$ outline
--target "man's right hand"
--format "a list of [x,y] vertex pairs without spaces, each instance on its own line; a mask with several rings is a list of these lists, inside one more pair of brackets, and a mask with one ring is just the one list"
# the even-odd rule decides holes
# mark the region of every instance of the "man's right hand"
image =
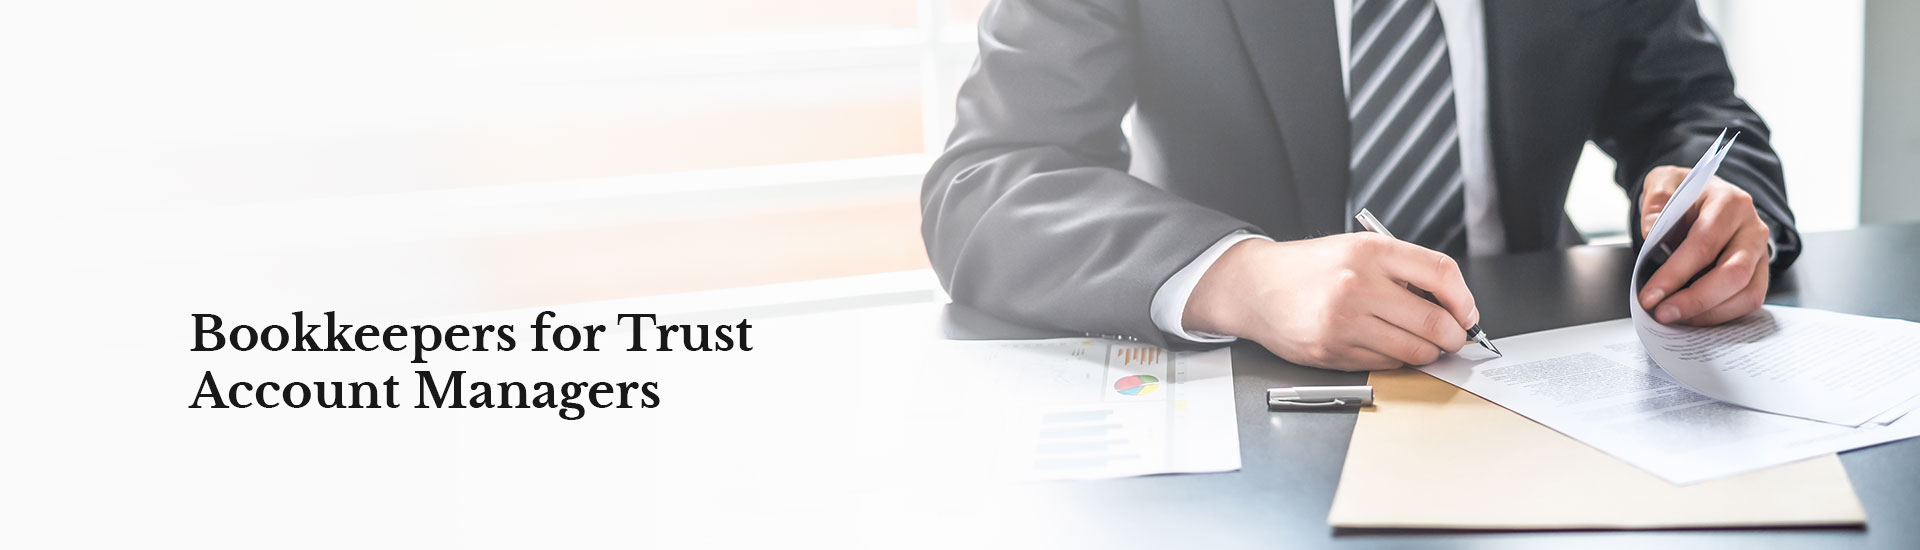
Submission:
[[[1309,240],[1282,242],[1247,240],[1230,247],[1202,276],[1185,306],[1182,323],[1186,329],[1249,338],[1288,361],[1304,365],[1341,370],[1385,370],[1408,364],[1421,365],[1436,361],[1443,352],[1456,352],[1468,341],[1465,328],[1476,324],[1480,315],[1456,263],[1444,254],[1373,233],[1351,233]],[[1440,305],[1424,300],[1405,287],[1409,284],[1429,291],[1439,299]]]

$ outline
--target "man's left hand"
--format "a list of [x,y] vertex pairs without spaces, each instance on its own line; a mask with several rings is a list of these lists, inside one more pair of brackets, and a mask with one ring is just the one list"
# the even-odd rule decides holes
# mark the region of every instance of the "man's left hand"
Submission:
[[[1716,325],[1745,315],[1761,307],[1769,282],[1769,229],[1757,212],[1750,193],[1715,176],[1675,231],[1686,232],[1682,243],[1665,264],[1654,273],[1639,295],[1639,304],[1663,324]],[[1643,238],[1690,170],[1675,166],[1661,166],[1651,171],[1645,180],[1641,200],[1641,226]],[[1688,281],[1703,271],[1707,271],[1689,285]]]

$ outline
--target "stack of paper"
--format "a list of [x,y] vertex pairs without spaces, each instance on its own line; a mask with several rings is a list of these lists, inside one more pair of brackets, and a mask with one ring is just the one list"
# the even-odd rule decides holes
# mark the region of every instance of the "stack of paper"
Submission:
[[[1482,361],[1456,355],[1419,369],[1673,483],[1685,485],[1841,451],[1920,435],[1920,415],[1910,415],[1887,424],[1868,422],[1857,427],[1769,413],[1729,404],[1690,389],[1656,365],[1635,335],[1633,320],[1623,319],[1499,339],[1496,343],[1507,355]],[[1772,313],[1787,319],[1804,314],[1840,315],[1781,307]],[[1718,327],[1702,333],[1741,331],[1740,327]]]

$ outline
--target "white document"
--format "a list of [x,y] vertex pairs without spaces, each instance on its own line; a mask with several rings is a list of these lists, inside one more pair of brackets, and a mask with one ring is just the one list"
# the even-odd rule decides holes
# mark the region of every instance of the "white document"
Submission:
[[1747,317],[1714,327],[1663,326],[1639,306],[1637,298],[1642,285],[1679,245],[1685,233],[1675,231],[1683,214],[1692,208],[1735,140],[1717,141],[1683,181],[1648,234],[1635,263],[1628,296],[1634,328],[1659,368],[1692,390],[1725,402],[1765,411],[1854,427],[1901,412],[1898,408],[1920,395],[1920,369],[1913,366],[1920,357],[1920,324],[1821,311],[1769,306]]
[[1499,339],[1496,344],[1507,354],[1501,358],[1477,359],[1467,354],[1454,354],[1419,369],[1675,484],[1690,484],[1823,455],[1920,435],[1920,415],[1907,415],[1886,425],[1871,423],[1853,427],[1762,412],[1724,403],[1686,388],[1650,361],[1630,319],[1623,319]]
[[963,446],[976,447],[982,460],[991,460],[996,477],[1029,480],[1106,478],[1158,474],[1232,471],[1241,468],[1231,375],[1230,349],[1176,353],[1147,344],[1088,338],[1065,339],[943,342],[926,370],[919,393],[929,398],[921,414],[948,413],[946,418],[919,423],[935,433],[970,438]]
[[1635,306],[1638,334],[1657,365],[1695,391],[1727,402],[1775,413],[1849,426],[1896,418],[1916,404],[1910,401],[1920,395],[1920,324],[1894,319],[1865,317],[1818,310],[1776,306],[1768,306],[1745,317],[1714,327],[1671,327],[1641,321],[1644,316]]

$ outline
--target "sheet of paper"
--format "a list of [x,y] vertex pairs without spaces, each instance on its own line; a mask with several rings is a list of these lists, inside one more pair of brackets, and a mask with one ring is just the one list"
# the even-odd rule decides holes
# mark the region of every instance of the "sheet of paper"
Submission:
[[1722,144],[1719,138],[1698,162],[1663,209],[1637,256],[1627,298],[1635,330],[1659,368],[1692,390],[1729,403],[1780,414],[1850,426],[1898,418],[1898,407],[1920,395],[1920,370],[1911,367],[1920,354],[1920,324],[1819,311],[1769,307],[1746,318],[1714,327],[1663,326],[1638,305],[1639,291],[1656,269],[1679,247],[1685,232],[1678,230],[1683,214],[1694,206],[1738,135]]
[[[1782,466],[1688,486],[1673,485],[1451,385],[1412,369],[1372,373],[1369,382],[1375,387],[1376,405],[1360,411],[1329,519],[1331,526],[1347,528],[1485,529],[1620,529],[1862,525],[1866,516],[1837,457],[1827,455]],[[1630,341],[1631,333],[1616,333]]]
[[999,477],[1030,480],[1107,478],[1156,474],[1232,471],[1241,467],[1231,374],[1231,351],[1225,348],[1201,352],[1171,352],[1158,346],[1101,339],[1069,339],[943,342],[924,369],[918,393],[926,397],[919,413],[929,415],[924,432],[985,451]]
[[1920,396],[1916,396],[1915,398],[1893,408],[1877,417],[1871,421],[1877,424],[1886,425],[1905,417],[1909,413],[1920,408]]
[[1920,358],[1920,324],[1899,320],[1857,316],[1825,311],[1776,306],[1768,306],[1741,319],[1713,327],[1664,326],[1641,320],[1646,315],[1635,307],[1635,316],[1641,340],[1660,367],[1693,390],[1727,402],[1785,415],[1856,427],[1887,414],[1920,395],[1920,368],[1913,367]]
[[1653,364],[1635,334],[1633,321],[1623,319],[1499,339],[1496,344],[1506,353],[1505,357],[1478,360],[1456,354],[1419,369],[1673,483],[1691,484],[1813,457],[1920,435],[1920,416],[1911,415],[1886,425],[1872,423],[1854,427],[1762,412],[1721,402],[1683,386]]

